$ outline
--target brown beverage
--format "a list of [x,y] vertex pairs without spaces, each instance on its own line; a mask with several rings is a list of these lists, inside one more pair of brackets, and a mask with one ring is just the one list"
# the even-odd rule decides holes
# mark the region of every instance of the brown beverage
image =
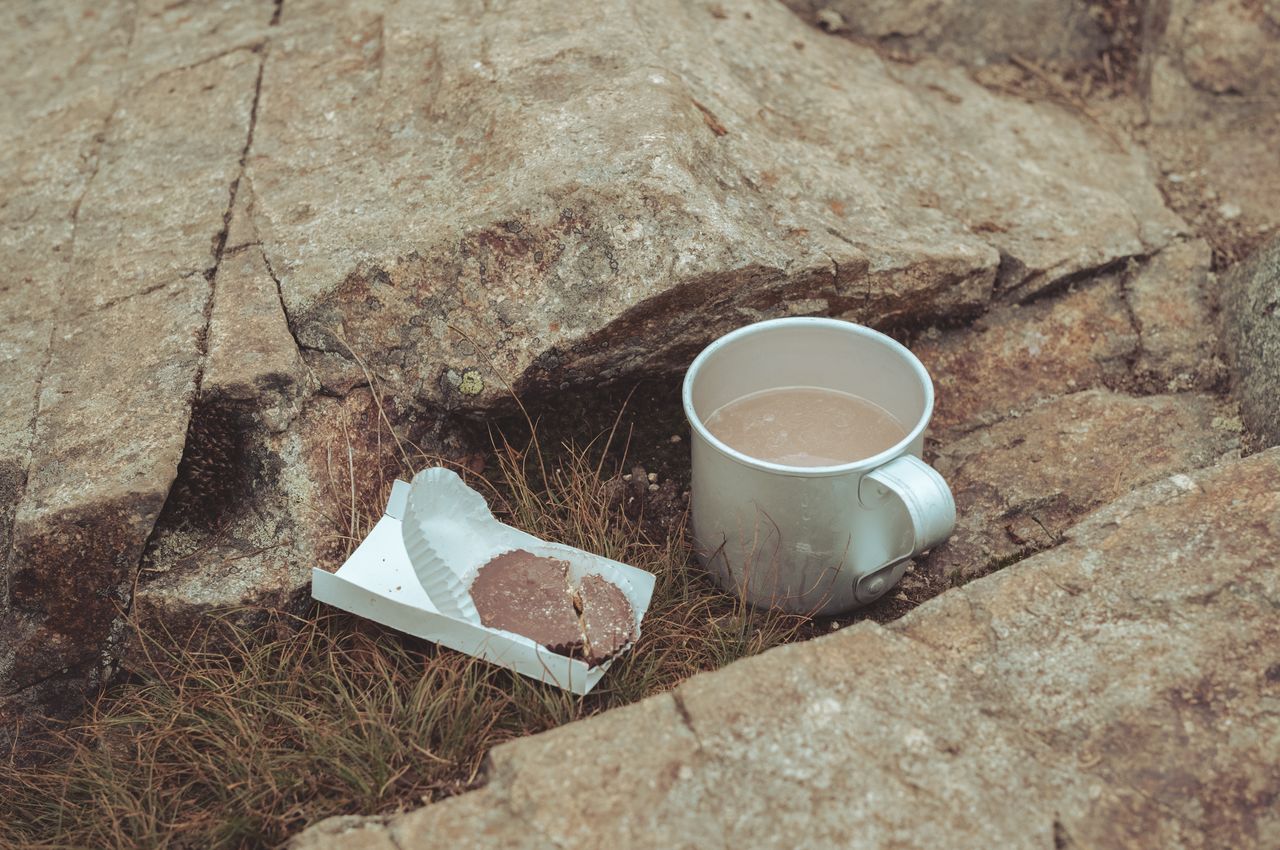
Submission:
[[714,411],[705,421],[706,428],[718,439],[742,453],[761,460],[791,466],[809,467],[838,465],[870,457],[892,447],[906,437],[908,429],[886,410],[865,398],[835,390],[813,387],[783,387],[749,394],[728,403]]

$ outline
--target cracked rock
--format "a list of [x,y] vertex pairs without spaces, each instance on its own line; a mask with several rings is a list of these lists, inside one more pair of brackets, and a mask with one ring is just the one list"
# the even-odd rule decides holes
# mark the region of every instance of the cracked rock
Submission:
[[1129,361],[1136,353],[1139,339],[1128,316],[1117,275],[1110,274],[1057,298],[1024,305],[1001,306],[962,329],[926,333],[911,346],[931,373],[937,389],[937,401],[929,432],[944,443],[955,435],[1018,414],[1037,403],[1080,390],[1123,383],[1129,374]]
[[1203,240],[1174,243],[1143,264],[1125,281],[1126,296],[1141,338],[1140,351],[1135,364],[1136,377],[1145,387],[1161,392],[1211,388],[1222,378],[1223,368],[1216,355],[1217,341],[1209,300],[1211,249]]
[[[565,727],[495,747],[486,787],[370,824],[402,850],[456,846],[557,848],[879,846],[1009,848],[1084,847],[1275,846],[1280,837],[1272,803],[1280,791],[1280,716],[1273,710],[1280,669],[1280,630],[1274,612],[1280,579],[1280,449],[1142,487],[1073,527],[1062,546],[928,602],[887,628],[866,621],[821,638],[779,648],[686,681],[675,691]],[[294,839],[292,850],[345,850],[379,846],[345,820],[325,822]]]
[[957,527],[952,536],[923,559],[921,567],[955,581],[971,579],[1032,552],[1057,545],[1066,529],[1086,513],[1138,487],[1167,476],[1207,466],[1239,448],[1239,432],[1215,423],[1231,410],[1213,396],[1185,394],[1135,398],[1101,390],[1090,390],[1049,401],[1022,414],[940,446],[935,465],[952,487],[957,503]]
[[[554,347],[566,368],[604,380],[635,372],[674,371],[713,336],[746,322],[797,311],[842,315],[873,323],[922,321],[982,307],[995,284],[1020,299],[1122,258],[1154,251],[1182,226],[1162,203],[1140,153],[1117,148],[1093,127],[1066,113],[991,93],[959,70],[932,63],[888,66],[871,49],[818,34],[775,3],[752,2],[720,18],[699,5],[650,0],[594,8],[539,2],[519,15],[403,4],[376,15],[325,2],[269,51],[250,173],[257,199],[254,219],[300,340],[305,347],[345,353],[335,328],[373,369],[385,372],[396,404],[454,402],[472,411],[509,403],[506,387],[548,390],[538,359]],[[476,394],[452,400],[437,376],[440,363],[484,377]]]

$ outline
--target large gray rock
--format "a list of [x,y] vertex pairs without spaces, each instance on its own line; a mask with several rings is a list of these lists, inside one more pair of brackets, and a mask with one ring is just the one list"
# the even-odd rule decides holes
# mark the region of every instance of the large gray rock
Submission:
[[1249,260],[1232,269],[1224,278],[1222,285],[1224,341],[1234,368],[1234,383],[1244,424],[1268,445],[1280,444],[1280,239],[1275,239]]
[[213,276],[251,125],[261,58],[235,21],[269,24],[272,4],[223,4],[181,11],[162,3],[48,5],[6,3],[5,68],[0,137],[7,153],[0,168],[5,203],[0,206],[0,348],[5,354],[4,414],[0,421],[0,480],[0,519],[4,519],[4,598],[0,607],[0,722],[29,706],[66,711],[76,703],[64,697],[98,676],[115,626],[128,611],[138,564],[176,474],[203,365]]
[[753,319],[797,313],[838,314],[870,322],[915,321],[981,309],[994,287],[1022,298],[1120,258],[1157,250],[1182,225],[1166,211],[1143,161],[1071,114],[992,94],[960,71],[926,61],[911,67],[887,65],[870,49],[814,32],[776,3],[751,2],[726,13],[719,6],[670,2],[527,5],[478,10],[470,3],[358,5],[292,2],[268,55],[253,149],[248,160],[254,221],[296,336],[325,383],[341,386],[350,347],[381,374],[398,404],[493,405],[507,400],[507,385],[555,387],[645,370],[675,370],[711,336]]
[[[358,529],[333,527],[332,482],[376,505],[394,446],[376,436],[388,417],[424,433],[445,407],[477,412],[505,403],[509,383],[533,396],[566,386],[682,367],[697,348],[726,328],[776,314],[836,314],[887,325],[980,314],[992,300],[1044,296],[1100,267],[1159,250],[1183,225],[1164,205],[1139,151],[1118,147],[1073,114],[993,94],[940,63],[887,66],[873,50],[815,32],[783,7],[759,0],[733,8],[662,1],[487,7],[433,0],[373,3],[244,0],[199,4],[140,3],[5,4],[0,160],[0,539],[6,560],[0,619],[0,710],[36,699],[23,688],[89,676],[129,651],[118,643],[123,618],[179,624],[221,604],[286,604],[304,588],[309,565],[339,557]],[[335,474],[334,454],[355,459]]]
[[1280,209],[1274,201],[1280,194],[1280,175],[1274,141],[1280,131],[1280,6],[1272,0],[1251,3],[1238,0],[1153,0],[1147,3],[1140,58],[1140,80],[1147,126],[1140,133],[1167,178],[1164,189],[1172,204],[1200,233],[1209,237],[1222,258],[1238,259],[1280,226]]
[[[55,282],[60,305],[39,391],[26,487],[15,514],[9,576],[9,604],[42,617],[41,635],[30,645],[30,653],[46,655],[54,669],[85,663],[99,652],[113,622],[128,604],[129,584],[175,475],[202,362],[202,343],[211,291],[205,272],[217,264],[217,240],[245,144],[260,59],[250,52],[240,52],[142,83],[125,98],[107,130],[95,172],[76,208],[74,242],[64,278]],[[187,117],[213,115],[193,142]],[[30,683],[12,677],[4,685],[5,692]],[[44,629],[71,639],[48,641]],[[163,160],[164,172],[150,164]]]
[[1280,715],[1274,710],[1280,686],[1280,449],[1188,476],[1180,474],[1134,492],[1072,528],[1061,546],[928,603],[886,629],[866,622],[825,638],[780,648],[687,681],[674,691],[575,725],[495,747],[486,787],[397,817],[326,822],[296,838],[293,850],[457,847],[886,847],[1272,847],[1280,843]]

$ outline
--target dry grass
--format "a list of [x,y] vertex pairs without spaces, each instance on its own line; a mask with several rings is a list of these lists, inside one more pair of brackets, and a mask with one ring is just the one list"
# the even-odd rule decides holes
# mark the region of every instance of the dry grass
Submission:
[[[27,847],[157,848],[277,846],[306,825],[333,814],[388,812],[452,794],[476,783],[484,755],[492,746],[661,692],[699,671],[713,669],[795,637],[804,619],[751,612],[719,592],[690,563],[682,520],[656,535],[652,523],[622,515],[599,450],[567,448],[546,459],[535,442],[524,451],[502,444],[488,479],[467,475],[507,520],[530,531],[636,565],[657,575],[657,589],[638,645],[615,665],[596,691],[583,699],[352,617],[316,609],[301,617],[271,613],[263,624],[246,628],[236,616],[211,618],[202,634],[178,647],[169,638],[146,637],[150,658],[135,679],[110,689],[73,728],[53,729],[38,751],[0,765],[0,845]],[[334,523],[348,549],[380,514],[379,493],[357,493],[355,464],[340,449],[334,453]],[[430,461],[397,440],[396,449],[405,466],[424,466]]]

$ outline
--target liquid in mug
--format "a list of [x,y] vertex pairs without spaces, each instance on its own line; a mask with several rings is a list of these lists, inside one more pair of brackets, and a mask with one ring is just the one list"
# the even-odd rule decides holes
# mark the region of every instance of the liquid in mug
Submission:
[[723,405],[706,418],[705,425],[712,435],[738,451],[760,460],[791,466],[810,467],[838,465],[870,457],[894,446],[907,436],[908,429],[888,411],[868,399],[832,389],[799,386],[769,389],[746,395]]

